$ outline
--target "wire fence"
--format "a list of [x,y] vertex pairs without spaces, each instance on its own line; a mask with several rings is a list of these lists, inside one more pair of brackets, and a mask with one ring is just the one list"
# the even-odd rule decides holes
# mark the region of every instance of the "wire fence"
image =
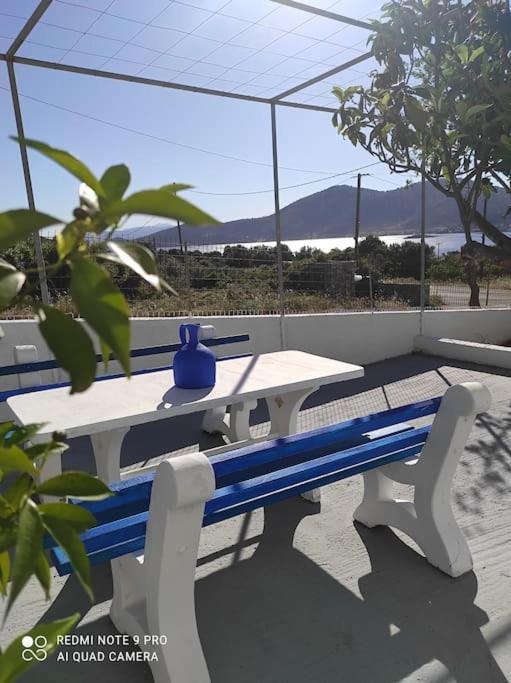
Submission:
[[[283,268],[283,296],[279,294],[276,245],[224,245],[177,243],[164,244],[146,238],[144,242],[154,251],[161,274],[176,291],[175,295],[155,291],[151,286],[130,271],[114,264],[107,265],[114,280],[128,300],[132,317],[219,316],[346,312],[366,312],[420,310],[421,301],[421,285],[419,279],[382,277],[381,270],[369,268],[361,277],[357,272],[358,267],[346,252],[328,254],[307,248],[294,253],[284,244],[282,248]],[[443,309],[466,308],[470,302],[471,288],[463,281],[442,281],[429,279],[425,283],[424,300],[426,309]],[[480,278],[479,304],[484,308],[511,308],[511,277],[485,277]],[[64,271],[48,280],[52,303],[70,314],[75,314],[69,293],[70,273]],[[30,317],[33,313],[29,302],[22,303],[2,314],[3,319]]]

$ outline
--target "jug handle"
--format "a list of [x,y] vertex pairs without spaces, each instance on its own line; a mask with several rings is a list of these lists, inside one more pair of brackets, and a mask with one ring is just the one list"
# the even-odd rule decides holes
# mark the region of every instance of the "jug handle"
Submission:
[[[198,344],[198,337],[199,325],[193,324],[181,324],[179,331],[180,338],[182,345],[187,344],[193,348],[196,348]],[[188,341],[187,338],[187,331],[188,333]]]

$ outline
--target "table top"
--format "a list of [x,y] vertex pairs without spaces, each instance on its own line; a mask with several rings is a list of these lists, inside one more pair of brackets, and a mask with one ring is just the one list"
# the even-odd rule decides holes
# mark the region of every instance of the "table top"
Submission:
[[216,386],[205,389],[181,389],[174,386],[172,369],[137,375],[128,380],[124,377],[98,382],[83,394],[70,395],[67,386],[8,398],[7,404],[15,419],[23,424],[46,423],[38,435],[38,440],[45,438],[55,430],[66,432],[69,437],[81,436],[144,423],[188,413],[203,411],[216,406],[230,405],[248,400],[281,395],[300,389],[317,388],[323,385],[360,377],[365,373],[362,367],[295,350],[289,350],[226,360],[216,363]]

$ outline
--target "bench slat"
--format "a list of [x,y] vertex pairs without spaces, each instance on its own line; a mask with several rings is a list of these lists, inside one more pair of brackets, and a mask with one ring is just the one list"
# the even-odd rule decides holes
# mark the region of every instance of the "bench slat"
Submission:
[[336,453],[327,455],[307,462],[295,465],[251,479],[239,482],[216,490],[211,500],[206,502],[205,518],[210,524],[217,520],[215,513],[227,513],[222,519],[239,514],[233,510],[242,504],[258,500],[257,508],[262,500],[266,501],[268,495],[282,491],[294,492],[296,486],[305,485],[304,491],[316,488],[327,483],[324,478],[334,474],[332,481],[383,465],[382,461],[390,457],[389,462],[399,459],[407,459],[420,452],[426,440],[431,428],[427,426],[384,438]]
[[[237,450],[210,457],[214,469],[218,488],[283,467],[358,445],[366,441],[363,434],[394,424],[436,413],[441,399],[436,398],[368,416],[354,419],[335,425],[323,427],[307,432],[248,446]],[[100,524],[119,517],[119,509],[123,510],[126,517],[148,508],[155,471],[151,471],[114,484],[110,487],[117,495],[106,500],[80,504],[87,508],[97,519]]]
[[437,413],[441,398],[436,398],[351,420],[339,424],[316,429],[306,433],[307,447],[304,452],[304,434],[298,434],[243,448],[211,457],[210,461],[214,468],[218,488],[245,479],[254,477],[284,466],[295,464],[316,458],[331,452],[333,444],[338,448],[340,439],[344,443],[342,448],[348,448],[359,444],[364,441],[363,434]]
[[[384,438],[336,453],[327,455],[312,461],[289,467],[233,485],[217,489],[211,500],[206,503],[203,526],[207,526],[250,510],[265,506],[306,491],[388,463],[411,458],[420,453],[431,427],[424,427]],[[146,526],[149,514],[147,507],[143,512],[102,524],[81,535],[92,565],[132,552],[143,550]],[[56,547],[54,551],[56,569],[63,575],[71,568],[64,552]],[[146,480],[138,483],[145,488],[150,482]]]

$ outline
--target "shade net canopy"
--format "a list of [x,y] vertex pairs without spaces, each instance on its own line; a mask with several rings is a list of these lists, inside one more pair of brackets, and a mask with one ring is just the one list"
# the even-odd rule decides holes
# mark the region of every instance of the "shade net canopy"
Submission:
[[[159,81],[185,88],[213,91],[223,94],[318,107],[336,107],[331,86],[365,83],[374,63],[368,56],[367,40],[370,34],[370,20],[378,18],[382,2],[375,0],[309,0],[306,4],[284,0],[122,0],[55,0],[41,3],[37,0],[3,0],[0,6],[0,53],[12,55],[16,61],[63,68],[68,67]],[[17,47],[16,42],[38,9],[41,14]]]

